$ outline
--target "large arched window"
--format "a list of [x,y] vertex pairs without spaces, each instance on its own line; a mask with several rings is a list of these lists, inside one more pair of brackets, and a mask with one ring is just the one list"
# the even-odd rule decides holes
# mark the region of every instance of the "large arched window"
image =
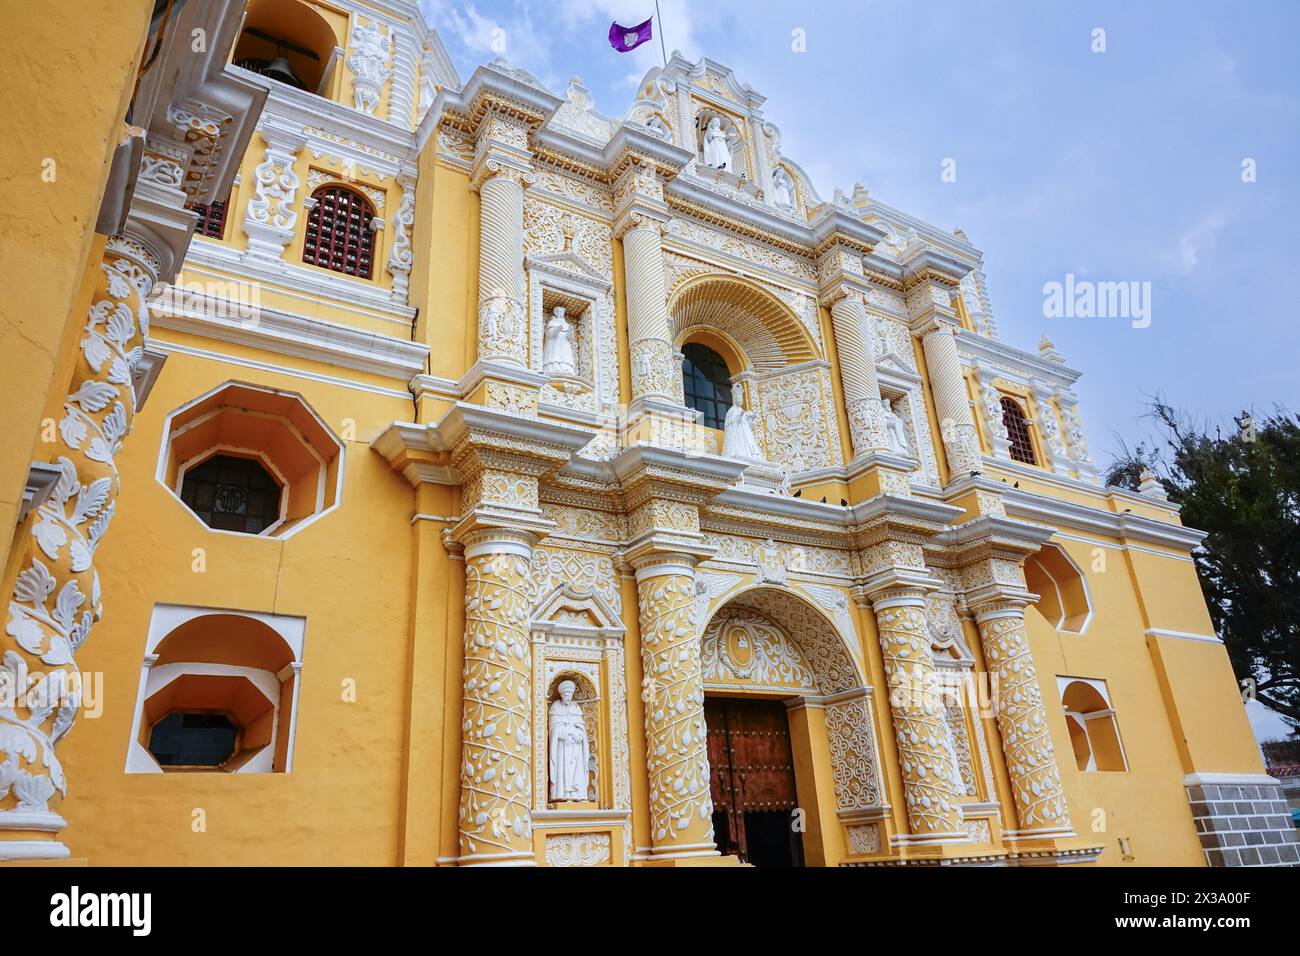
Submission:
[[324,185],[311,194],[315,202],[308,217],[303,255],[304,262],[365,279],[371,278],[372,270],[374,234],[372,228],[374,210],[369,200],[360,193],[341,185]]
[[1010,443],[1010,456],[1013,460],[1032,465],[1037,464],[1029,429],[1028,419],[1019,403],[1013,398],[1004,395],[1000,400],[1003,416],[1003,424],[1007,432]]
[[731,391],[731,374],[725,361],[719,354],[706,346],[696,343],[687,343],[682,350],[684,358],[682,368],[685,403],[689,407],[703,414],[702,425],[720,430],[724,427],[726,415],[732,406]]

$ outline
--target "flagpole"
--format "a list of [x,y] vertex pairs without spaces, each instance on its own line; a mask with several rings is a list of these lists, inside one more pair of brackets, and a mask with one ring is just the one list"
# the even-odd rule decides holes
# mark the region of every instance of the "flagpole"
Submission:
[[666,49],[664,43],[664,39],[662,23],[662,18],[659,9],[659,1],[655,0],[656,17],[659,27],[659,35],[661,50],[662,65],[666,69]]

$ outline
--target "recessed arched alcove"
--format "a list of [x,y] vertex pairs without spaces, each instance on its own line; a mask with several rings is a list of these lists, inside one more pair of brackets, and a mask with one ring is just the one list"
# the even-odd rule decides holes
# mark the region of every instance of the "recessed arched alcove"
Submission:
[[250,3],[232,59],[235,64],[286,84],[313,92],[319,92],[334,61],[334,50],[343,45],[335,31],[321,14],[300,0],[254,0]]
[[188,772],[258,773],[285,772],[291,769],[303,640],[303,619],[170,605],[158,605],[147,638],[126,769],[128,773]]

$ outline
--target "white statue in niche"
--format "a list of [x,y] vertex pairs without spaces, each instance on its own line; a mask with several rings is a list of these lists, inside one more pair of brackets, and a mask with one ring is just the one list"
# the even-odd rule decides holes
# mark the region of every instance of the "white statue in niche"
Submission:
[[574,350],[574,335],[572,327],[565,316],[565,308],[557,305],[546,325],[544,334],[543,371],[549,375],[576,376],[576,366]]
[[709,166],[720,169],[728,169],[732,159],[726,133],[723,129],[719,118],[715,116],[708,121],[703,142],[703,154],[704,162]]
[[581,705],[573,700],[576,686],[574,681],[565,679],[558,684],[559,698],[549,706],[549,765],[550,797],[552,801],[588,800],[588,779],[590,747]]
[[724,427],[723,453],[724,457],[755,461],[762,461],[766,460],[756,440],[753,424],[755,416],[753,412],[745,409],[743,403],[744,397],[743,386],[737,382],[733,387],[733,403],[725,418]]
[[888,399],[881,399],[883,416],[886,427],[886,438],[888,447],[891,452],[902,455],[911,455],[910,443],[907,435],[906,426],[901,416],[895,412]]
[[793,183],[789,175],[783,167],[778,167],[773,178],[773,201],[776,206],[783,209],[790,209],[794,207],[793,196]]

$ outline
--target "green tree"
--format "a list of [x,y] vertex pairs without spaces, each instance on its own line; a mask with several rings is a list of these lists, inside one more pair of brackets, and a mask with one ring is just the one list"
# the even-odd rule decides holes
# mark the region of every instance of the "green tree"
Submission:
[[1107,483],[1136,491],[1143,469],[1155,471],[1171,501],[1180,505],[1183,524],[1208,532],[1194,556],[1200,580],[1216,630],[1223,639],[1238,677],[1254,679],[1256,697],[1296,726],[1300,726],[1300,419],[1281,409],[1261,419],[1243,411],[1231,432],[1199,426],[1157,397],[1150,408],[1164,447],[1132,452],[1122,446],[1106,476]]

